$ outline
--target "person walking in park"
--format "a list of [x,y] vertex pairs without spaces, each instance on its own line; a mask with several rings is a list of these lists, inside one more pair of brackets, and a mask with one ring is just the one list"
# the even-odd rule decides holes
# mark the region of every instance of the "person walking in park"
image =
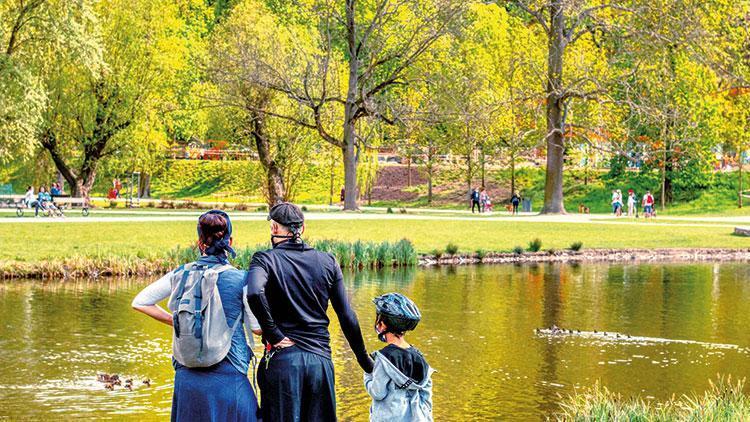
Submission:
[[632,217],[635,216],[636,212],[636,196],[633,190],[634,189],[629,189],[628,192],[628,200],[627,198],[628,209],[627,213],[628,217]]
[[[259,419],[257,399],[247,376],[252,354],[243,326],[260,335],[259,325],[245,303],[246,273],[231,266],[227,254],[234,256],[231,219],[222,211],[214,210],[201,215],[198,221],[198,248],[202,255],[197,261],[180,266],[144,289],[132,301],[133,308],[173,328],[173,363],[175,374],[171,421],[238,421],[251,422]],[[171,314],[157,304],[168,298]]]
[[405,340],[405,333],[415,329],[422,317],[415,303],[400,293],[389,293],[373,299],[376,309],[375,330],[380,341],[387,343],[386,347],[374,353],[375,359],[374,369],[371,374],[365,373],[364,382],[366,390],[372,399],[370,418],[370,422],[425,422],[433,420],[432,409],[432,375],[434,371],[429,365],[420,351]]
[[512,212],[513,215],[518,215],[518,208],[521,201],[521,199],[519,195],[515,192],[514,192],[511,198]]
[[644,210],[644,217],[647,218],[653,217],[654,213],[654,203],[655,201],[653,196],[650,191],[647,191],[643,198],[642,202]]
[[487,211],[487,205],[489,198],[489,196],[484,187],[482,187],[480,191],[479,204],[480,202],[480,213],[483,213]]
[[613,190],[612,199],[613,214],[618,217],[622,215],[622,198],[621,191],[619,190]]
[[361,368],[369,374],[373,369],[373,361],[367,353],[358,321],[348,301],[340,267],[331,254],[320,252],[307,245],[301,238],[305,230],[303,213],[295,204],[281,203],[271,208],[268,218],[270,222],[272,249],[254,254],[248,273],[248,302],[262,329],[265,352],[259,365],[258,382],[260,388],[263,421],[336,421],[336,403],[334,385],[334,369],[331,357],[328,309],[329,301],[338,318],[343,332]]
[[470,194],[471,207],[472,213],[475,213],[475,207],[480,213],[481,211],[480,200],[480,194],[477,188],[473,188]]

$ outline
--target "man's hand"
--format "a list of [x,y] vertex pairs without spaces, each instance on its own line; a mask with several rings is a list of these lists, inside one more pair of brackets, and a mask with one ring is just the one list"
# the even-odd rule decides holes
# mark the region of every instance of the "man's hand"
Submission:
[[293,341],[286,337],[284,337],[281,341],[275,344],[274,343],[274,348],[279,349],[290,347],[296,345]]

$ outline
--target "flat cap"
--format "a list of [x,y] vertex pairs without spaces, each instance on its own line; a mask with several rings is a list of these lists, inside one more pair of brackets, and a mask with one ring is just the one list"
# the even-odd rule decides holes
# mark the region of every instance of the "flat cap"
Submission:
[[272,220],[286,227],[301,226],[304,222],[304,215],[299,207],[291,203],[285,202],[274,205],[271,209],[267,219]]

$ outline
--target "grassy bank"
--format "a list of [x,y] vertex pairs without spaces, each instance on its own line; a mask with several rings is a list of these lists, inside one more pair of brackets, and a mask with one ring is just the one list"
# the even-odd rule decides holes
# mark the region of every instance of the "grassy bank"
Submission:
[[[145,256],[104,254],[92,255],[75,255],[53,259],[30,261],[0,261],[0,278],[78,278],[83,277],[96,278],[102,276],[145,276],[166,272],[184,263],[196,260],[199,256],[197,247],[179,247],[167,250],[159,250]],[[343,268],[357,269],[408,266],[417,265],[418,255],[410,241],[403,239],[396,242],[348,242],[333,240],[314,241],[311,245],[319,250],[332,253]],[[239,268],[247,268],[256,252],[268,248],[264,245],[236,248],[237,256],[232,260],[232,264]]]
[[575,394],[566,400],[558,420],[575,421],[657,421],[743,421],[750,420],[750,398],[744,391],[744,380],[733,383],[731,379],[720,378],[715,382],[711,382],[708,390],[701,395],[686,395],[663,402],[646,401],[640,398],[625,398],[597,384],[592,390]]
[[[750,238],[732,236],[732,228],[716,225],[694,226],[645,222],[636,224],[599,223],[595,224],[533,222],[510,218],[506,221],[427,219],[382,219],[374,215],[371,219],[309,220],[305,238],[312,241],[327,239],[355,242],[359,240],[370,242],[396,242],[404,238],[412,240],[417,252],[426,253],[446,249],[449,243],[455,244],[458,252],[493,251],[512,251],[517,245],[525,248],[532,239],[539,238],[542,242],[541,249],[565,249],[575,242],[582,242],[586,248],[749,248]],[[195,221],[128,221],[124,220],[115,222],[13,223],[0,224],[0,261],[33,262],[74,257],[131,257],[143,259],[155,259],[165,251],[188,246],[195,241]],[[235,221],[235,243],[240,248],[269,244],[269,230],[267,221]]]

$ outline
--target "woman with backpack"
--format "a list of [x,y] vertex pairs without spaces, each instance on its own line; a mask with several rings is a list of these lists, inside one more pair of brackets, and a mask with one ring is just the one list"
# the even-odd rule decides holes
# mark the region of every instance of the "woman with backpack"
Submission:
[[[198,221],[198,247],[202,255],[197,261],[180,266],[144,289],[133,299],[132,308],[173,327],[173,363],[175,374],[171,421],[258,421],[257,399],[247,375],[253,353],[247,341],[243,325],[259,335],[261,329],[246,304],[246,273],[229,265],[228,254],[235,255],[232,246],[232,226],[228,214],[214,209],[202,215]],[[170,313],[157,304],[168,298]]]

